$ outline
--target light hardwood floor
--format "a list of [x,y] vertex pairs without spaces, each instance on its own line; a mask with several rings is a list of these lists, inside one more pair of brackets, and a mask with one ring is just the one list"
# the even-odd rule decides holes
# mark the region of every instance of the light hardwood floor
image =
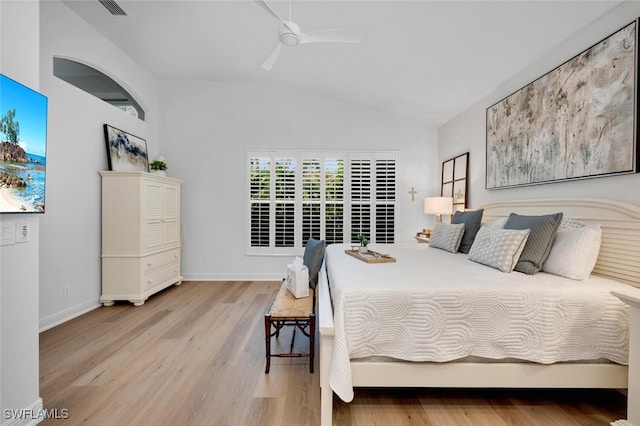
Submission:
[[[152,297],[140,308],[127,304],[103,307],[42,333],[40,337],[40,392],[46,409],[69,409],[68,420],[48,420],[40,424],[145,425],[319,425],[319,387],[316,360],[316,373],[310,375],[307,359],[273,358],[269,375],[264,374],[265,361],[263,320],[265,311],[279,287],[280,282],[187,282],[170,288]],[[348,405],[334,398],[334,424],[342,425],[606,425],[611,421],[625,417],[626,398],[615,391],[587,390],[481,390],[445,389],[357,389],[354,401]],[[303,346],[307,342],[297,338],[297,343]],[[285,335],[279,340],[289,343]]]

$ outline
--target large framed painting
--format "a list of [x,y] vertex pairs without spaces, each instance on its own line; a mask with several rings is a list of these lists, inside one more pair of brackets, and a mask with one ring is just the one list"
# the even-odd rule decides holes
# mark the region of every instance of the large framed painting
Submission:
[[486,189],[496,189],[632,173],[637,171],[638,156],[637,145],[638,121],[637,113],[638,83],[638,19],[531,83],[488,108],[486,112]]
[[0,73],[0,213],[45,213],[45,203],[47,122],[48,101],[47,97],[20,83]]
[[142,171],[149,172],[149,166],[146,141],[125,131],[116,128],[104,123],[104,131],[107,149],[108,164],[109,170],[116,171]]

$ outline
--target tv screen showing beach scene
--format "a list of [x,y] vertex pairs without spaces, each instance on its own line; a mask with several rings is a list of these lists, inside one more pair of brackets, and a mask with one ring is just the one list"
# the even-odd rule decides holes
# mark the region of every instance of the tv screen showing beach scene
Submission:
[[47,97],[5,76],[0,73],[0,213],[45,213],[46,147],[47,111]]

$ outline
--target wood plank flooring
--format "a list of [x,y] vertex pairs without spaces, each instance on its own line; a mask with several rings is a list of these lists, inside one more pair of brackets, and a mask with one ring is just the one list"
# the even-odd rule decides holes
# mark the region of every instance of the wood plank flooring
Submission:
[[[320,395],[316,362],[316,373],[309,374],[307,358],[273,358],[269,375],[264,374],[265,361],[263,320],[265,311],[279,287],[280,282],[187,282],[170,288],[152,297],[140,308],[127,303],[100,308],[40,334],[40,394],[47,409],[67,409],[70,417],[65,420],[46,420],[40,424],[143,425],[319,425]],[[486,390],[448,389],[357,389],[353,403],[346,404],[334,397],[334,424],[341,425],[604,425],[626,416],[626,398],[614,390]],[[302,349],[308,341],[297,337],[296,342]],[[280,339],[285,347],[290,342],[284,334]]]

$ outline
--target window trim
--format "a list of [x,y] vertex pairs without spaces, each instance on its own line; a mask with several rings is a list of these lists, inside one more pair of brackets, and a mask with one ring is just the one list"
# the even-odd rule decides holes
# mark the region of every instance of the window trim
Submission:
[[[114,78],[103,71],[92,65],[70,58],[59,56],[53,56],[53,75],[59,79],[99,99],[123,112],[141,120],[145,122],[145,110],[135,97]],[[111,90],[110,94],[119,94],[121,97],[117,99],[108,97],[103,93],[97,90],[95,84],[96,79],[101,82],[102,88],[109,87]],[[135,116],[131,111],[131,107],[136,112]],[[92,85],[86,82],[93,79]],[[89,80],[85,80],[89,76]]]

